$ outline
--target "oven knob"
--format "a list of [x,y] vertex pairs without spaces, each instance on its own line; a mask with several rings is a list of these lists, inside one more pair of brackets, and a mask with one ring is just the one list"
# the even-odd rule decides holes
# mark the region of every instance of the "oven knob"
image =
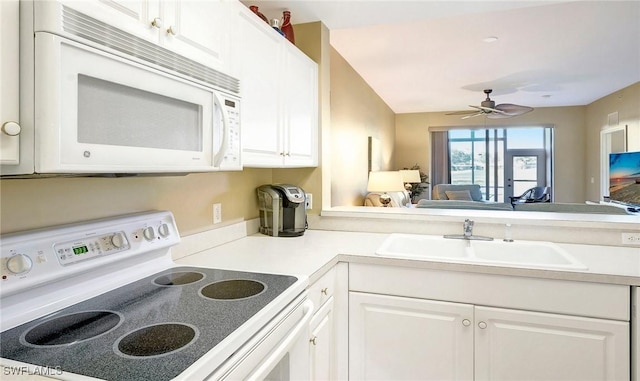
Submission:
[[11,273],[16,274],[22,274],[28,272],[32,267],[32,260],[26,255],[22,254],[18,254],[7,259],[7,268]]
[[116,248],[120,248],[124,247],[126,243],[126,239],[124,235],[121,233],[116,233],[111,237],[111,241],[112,245]]
[[159,233],[161,237],[167,237],[169,234],[170,233],[169,228],[167,224],[164,223],[160,225],[158,229],[158,233]]
[[150,241],[154,239],[155,237],[155,233],[153,227],[148,227],[143,230],[143,235],[147,241]]

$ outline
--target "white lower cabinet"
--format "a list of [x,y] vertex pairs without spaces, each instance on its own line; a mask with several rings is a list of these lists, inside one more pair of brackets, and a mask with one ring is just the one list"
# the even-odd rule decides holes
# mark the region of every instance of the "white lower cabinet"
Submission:
[[473,327],[471,323],[473,316],[473,306],[469,305],[390,296],[351,292],[349,296],[350,309],[349,314],[349,378],[353,380],[372,380],[376,379],[395,380],[473,380]]
[[494,380],[563,381],[608,380],[625,381],[630,379],[630,356],[629,287],[553,280],[379,266],[349,264],[349,379],[356,380],[390,379],[397,380]]
[[333,313],[334,306],[333,297],[330,297],[323,305],[311,320],[310,327],[311,334],[310,343],[310,380],[331,380],[335,379],[332,370],[334,366],[334,331],[333,326],[334,322]]
[[[338,292],[338,276],[340,272],[345,279],[347,275],[346,264],[342,263],[335,266],[309,287],[309,299],[318,308],[310,322],[309,355],[310,371],[309,380],[335,380],[341,378],[338,374],[337,348],[340,341],[338,336],[339,328],[336,324],[336,319],[335,309],[338,304],[335,300],[341,300],[343,295]],[[346,294],[346,287],[341,291]]]
[[475,380],[629,380],[629,369],[629,323],[597,319],[485,307],[475,307]]

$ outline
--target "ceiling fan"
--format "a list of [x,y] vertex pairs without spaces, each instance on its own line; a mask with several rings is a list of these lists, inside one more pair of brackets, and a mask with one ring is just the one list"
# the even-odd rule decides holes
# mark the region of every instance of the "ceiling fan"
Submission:
[[495,101],[491,100],[489,96],[493,89],[485,89],[486,99],[482,101],[480,106],[469,105],[476,110],[463,111],[453,112],[445,115],[466,115],[461,118],[466,119],[478,116],[484,115],[488,118],[494,119],[503,118],[508,118],[524,114],[534,110],[531,107],[505,103],[503,104],[495,105]]

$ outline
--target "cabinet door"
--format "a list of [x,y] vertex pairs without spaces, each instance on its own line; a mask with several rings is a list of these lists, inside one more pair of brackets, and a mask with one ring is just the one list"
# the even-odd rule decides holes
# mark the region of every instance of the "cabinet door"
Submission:
[[363,293],[350,292],[349,299],[349,378],[360,380],[378,379],[401,380],[473,380],[473,306],[469,305]]
[[282,46],[284,39],[242,4],[238,3],[235,19],[238,35],[234,37],[234,60],[240,67],[240,78],[242,97],[242,108],[241,112],[242,130],[243,162],[245,166],[264,167],[277,167],[282,165],[284,155],[281,129],[280,86],[279,77],[282,61]]
[[484,307],[476,307],[475,314],[476,322],[475,359],[476,380],[538,380],[542,381],[563,380],[628,380],[630,376],[629,327],[628,322],[623,322],[559,315]]
[[11,0],[7,1],[0,1],[0,125],[0,165],[15,165],[19,164],[20,127],[19,122],[19,42],[18,38],[19,20],[19,0]]
[[228,22],[230,14],[230,2],[221,0],[197,1],[192,0],[188,1],[170,1],[164,2],[164,24],[160,31],[163,45],[170,50],[208,66],[226,72],[227,64],[229,27]]
[[114,27],[156,44],[159,42],[159,31],[164,27],[164,21],[161,16],[160,9],[160,2],[157,0],[94,0],[84,1],[62,0],[63,4]]
[[310,327],[311,331],[310,348],[310,380],[336,380],[334,368],[334,356],[335,350],[334,345],[333,312],[334,302],[331,296],[322,306],[311,320]]
[[287,62],[285,66],[286,70],[283,80],[283,88],[285,99],[285,157],[285,166],[317,166],[318,136],[318,71],[316,63],[294,47],[287,46],[286,56]]

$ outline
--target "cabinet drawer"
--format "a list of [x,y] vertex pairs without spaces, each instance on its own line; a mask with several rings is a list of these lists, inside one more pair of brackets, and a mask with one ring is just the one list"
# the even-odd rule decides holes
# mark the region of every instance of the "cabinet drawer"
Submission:
[[413,297],[509,308],[627,321],[630,319],[630,290],[629,286],[546,279],[422,269],[352,263],[349,267],[349,290],[381,294]]
[[314,304],[317,310],[332,296],[334,295],[336,287],[336,268],[334,267],[328,271],[319,279],[309,287],[309,291],[308,296]]

